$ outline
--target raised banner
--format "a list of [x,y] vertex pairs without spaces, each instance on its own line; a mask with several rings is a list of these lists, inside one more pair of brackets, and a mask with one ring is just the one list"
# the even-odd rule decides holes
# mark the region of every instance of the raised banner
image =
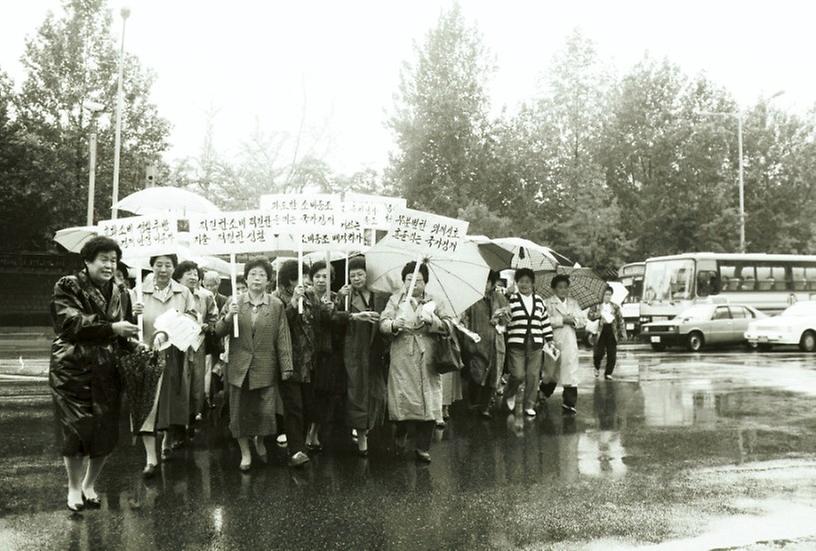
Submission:
[[408,206],[406,200],[402,198],[394,198],[348,192],[344,196],[344,200],[342,204],[343,211],[347,217],[359,220],[364,229],[389,230],[393,224],[395,212],[400,209],[404,209]]
[[124,254],[130,257],[147,257],[159,254],[170,254],[175,253],[178,245],[179,221],[174,217],[167,215],[147,215],[100,221],[98,225],[100,234],[114,239],[118,242]]
[[339,228],[341,222],[342,208],[340,196],[333,194],[272,194],[260,196],[260,208],[279,220],[281,225],[289,226],[292,233],[296,233],[300,230]]
[[456,251],[462,240],[466,236],[469,222],[410,209],[395,209],[394,214],[394,220],[389,233],[390,237],[399,241],[408,249],[415,250],[418,254],[427,253],[452,253]]
[[313,228],[307,229],[300,234],[303,250],[307,252],[332,250],[339,251],[347,251],[362,252],[367,249],[367,245],[364,228],[360,221],[353,217],[348,217],[341,214],[338,218],[340,222],[339,226],[334,228]]
[[204,215],[200,214],[190,215],[190,247],[196,254],[211,255],[233,253],[249,253],[279,250],[282,233],[288,241],[289,225],[282,222],[280,214],[262,210],[251,210],[249,211],[223,212]]

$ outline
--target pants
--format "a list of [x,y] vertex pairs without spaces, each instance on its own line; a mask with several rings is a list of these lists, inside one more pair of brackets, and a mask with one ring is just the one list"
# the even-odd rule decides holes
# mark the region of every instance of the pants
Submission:
[[510,376],[504,395],[506,399],[516,395],[520,386],[524,383],[524,409],[534,409],[536,404],[543,356],[543,350],[534,348],[532,341],[528,340],[524,349],[512,347],[508,349],[508,361]]
[[594,365],[596,371],[600,369],[602,359],[606,356],[606,364],[605,375],[611,375],[616,365],[617,355],[617,343],[612,326],[608,324],[604,324],[596,342],[593,355]]
[[471,403],[480,411],[487,411],[489,408],[491,400],[495,392],[495,389],[489,385],[481,386],[472,381],[470,395]]
[[416,449],[427,453],[430,449],[435,423],[435,421],[395,421],[396,429],[395,436],[398,440],[407,436],[410,427],[413,426],[415,431],[415,441]]
[[284,428],[287,438],[287,446],[290,457],[299,452],[306,452],[305,439],[307,427],[306,410],[311,402],[311,384],[289,381],[283,381],[280,386],[281,395],[284,407]]
[[[576,386],[563,386],[562,400],[564,405],[572,407],[576,407],[577,402],[578,390]],[[546,399],[552,396],[558,384],[552,381],[551,383],[542,384],[540,389]]]

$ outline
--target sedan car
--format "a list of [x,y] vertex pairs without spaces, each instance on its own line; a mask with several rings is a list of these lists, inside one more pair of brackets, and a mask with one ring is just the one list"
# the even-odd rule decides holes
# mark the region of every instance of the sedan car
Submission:
[[816,352],[816,301],[803,301],[791,305],[779,315],[765,319],[752,322],[746,330],[745,337],[751,345],[755,345],[762,349],[768,349],[775,345],[798,345],[801,350],[807,352]]
[[753,307],[735,304],[698,304],[689,308],[671,320],[644,324],[640,333],[641,340],[650,343],[654,350],[661,351],[670,346],[683,346],[694,352],[702,350],[704,346],[718,344],[737,344],[746,342],[745,332],[751,322],[767,317]]

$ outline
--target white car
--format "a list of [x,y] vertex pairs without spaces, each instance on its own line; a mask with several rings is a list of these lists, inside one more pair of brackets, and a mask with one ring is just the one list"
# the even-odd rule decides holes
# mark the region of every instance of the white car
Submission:
[[804,301],[793,304],[779,315],[750,323],[745,333],[745,337],[750,344],[755,345],[762,349],[768,349],[773,345],[798,345],[803,352],[816,352],[816,301]]

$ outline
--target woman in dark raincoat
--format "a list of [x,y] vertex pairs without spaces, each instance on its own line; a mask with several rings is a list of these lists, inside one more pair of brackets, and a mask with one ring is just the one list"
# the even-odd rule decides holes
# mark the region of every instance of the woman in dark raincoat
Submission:
[[128,343],[129,338],[137,336],[139,328],[134,323],[134,312],[141,313],[141,305],[132,308],[128,293],[113,282],[114,272],[122,250],[114,240],[102,236],[91,239],[83,247],[81,253],[86,268],[76,274],[63,277],[55,285],[50,310],[56,336],[51,347],[49,381],[56,408],[56,416],[61,426],[62,450],[69,483],[67,506],[74,513],[86,506],[94,508],[100,505],[94,486],[107,458],[117,444],[121,386],[116,367],[118,356],[134,346]]
[[[368,454],[368,432],[384,422],[386,411],[386,360],[385,340],[379,330],[379,317],[388,302],[388,297],[376,294],[367,288],[367,279],[365,259],[360,257],[349,260],[349,287],[341,289],[338,308],[348,311],[349,317],[344,337],[343,356],[347,380],[346,405],[347,417],[352,429],[356,430],[358,451],[362,457]],[[348,309],[346,305],[346,296],[348,296]]]

